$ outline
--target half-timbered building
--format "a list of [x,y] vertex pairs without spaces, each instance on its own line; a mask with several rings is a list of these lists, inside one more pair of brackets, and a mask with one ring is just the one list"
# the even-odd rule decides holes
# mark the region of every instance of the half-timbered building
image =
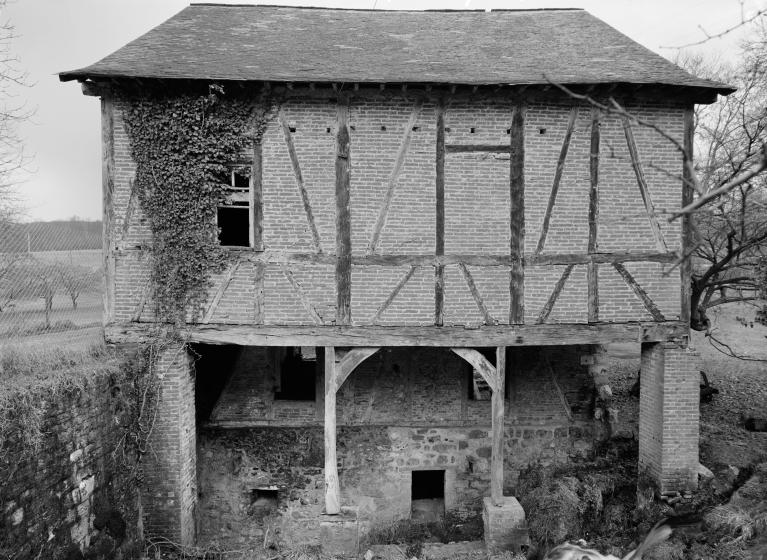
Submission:
[[235,258],[215,277],[202,310],[180,327],[189,347],[168,348],[159,361],[162,387],[149,454],[144,458],[146,530],[180,542],[264,543],[268,538],[347,551],[374,524],[451,512],[484,515],[486,541],[493,549],[519,545],[524,539],[524,514],[512,494],[520,470],[531,464],[563,463],[590,455],[597,439],[609,436],[611,409],[603,346],[616,342],[642,346],[639,463],[665,493],[695,488],[698,462],[698,380],[694,353],[688,348],[689,264],[677,261],[691,239],[687,218],[666,219],[693,197],[683,151],[691,152],[694,103],[711,103],[729,87],[690,75],[582,10],[384,11],[195,4],[92,66],[61,74],[61,80],[80,80],[86,94],[101,96],[106,290],[104,317],[109,342],[144,341],[154,322],[146,249],[152,240],[133,182],[135,168],[123,119],[135,92],[176,91],[215,83],[226,91],[252,92],[255,104],[265,91],[281,100],[265,130],[231,170],[231,191],[217,214],[220,238]]

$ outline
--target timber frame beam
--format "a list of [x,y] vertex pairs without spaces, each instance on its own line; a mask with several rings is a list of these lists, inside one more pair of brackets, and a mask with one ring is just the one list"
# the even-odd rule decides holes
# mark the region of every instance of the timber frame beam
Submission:
[[[476,328],[454,327],[409,327],[322,325],[252,325],[206,324],[187,325],[181,328],[181,335],[191,343],[252,345],[259,346],[342,346],[365,347],[395,346],[458,347],[569,345],[580,344],[635,343],[677,341],[685,345],[689,332],[689,326],[681,321],[649,322],[626,323],[498,325],[487,325]],[[105,328],[105,339],[111,343],[137,343],[149,341],[164,326],[151,323],[126,322],[109,324]]]
[[336,352],[336,346],[326,346],[324,350],[325,391],[324,396],[324,441],[325,463],[324,467],[325,483],[325,513],[331,515],[341,514],[340,488],[337,464],[336,393],[354,369],[366,359],[378,351],[378,347],[353,348],[342,355]]
[[491,364],[489,360],[477,350],[472,348],[456,347],[450,348],[453,352],[464,359],[476,370],[481,374],[492,390],[491,410],[492,417],[491,440],[491,452],[490,487],[491,499],[494,505],[499,506],[503,504],[504,454],[504,424],[506,348],[499,345],[496,349],[496,356],[495,365]]

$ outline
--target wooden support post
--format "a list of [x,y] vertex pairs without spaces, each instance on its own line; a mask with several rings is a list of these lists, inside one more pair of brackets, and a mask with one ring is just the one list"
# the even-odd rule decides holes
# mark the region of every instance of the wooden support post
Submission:
[[327,346],[324,351],[325,373],[325,392],[324,396],[325,402],[324,420],[325,484],[325,513],[332,515],[340,513],[340,492],[337,468],[336,445],[336,400],[337,378],[335,347]]
[[492,411],[491,456],[491,472],[490,483],[491,499],[494,505],[499,506],[503,503],[504,455],[504,405],[506,350],[505,346],[498,346],[496,350],[496,364],[495,373],[496,383],[492,393],[491,407]]
[[[682,197],[681,206],[685,207],[692,203],[694,191],[692,177],[694,121],[694,107],[688,107],[684,113],[683,143],[685,154],[683,164],[683,174]],[[691,257],[682,260],[680,266],[681,296],[680,321],[689,325],[691,317]],[[692,214],[684,214],[681,218],[681,232],[680,255],[684,256],[692,247],[694,242],[692,232]]]
[[511,258],[510,281],[510,301],[509,324],[524,324],[524,272],[523,263],[525,226],[524,203],[524,128],[525,106],[520,102],[514,108],[510,132],[510,254]]
[[336,177],[336,288],[337,295],[336,323],[343,325],[351,324],[351,252],[350,179],[350,135],[348,123],[349,119],[349,99],[343,96],[339,96],[337,106],[337,124],[336,159],[335,169]]
[[262,145],[260,141],[256,141],[253,145],[253,160],[251,170],[251,190],[250,194],[251,210],[251,246],[257,251],[264,251],[263,238],[263,162]]
[[[436,222],[435,251],[436,255],[444,255],[445,213],[444,173],[445,159],[445,123],[444,119],[445,107],[444,100],[440,100],[437,106],[436,141],[436,178],[435,182],[436,194]],[[436,265],[435,270],[435,325],[439,326],[443,325],[444,315],[444,265]]]
[[265,321],[265,304],[264,287],[266,267],[266,263],[257,262],[255,264],[254,285],[254,324],[263,324]]
[[[592,113],[590,155],[590,181],[589,214],[588,219],[589,227],[588,254],[595,254],[598,250],[598,221],[599,197],[598,193],[599,173],[600,129],[600,123],[601,115],[599,109],[593,108]],[[599,321],[598,285],[598,263],[591,261],[587,266],[588,304],[588,323],[594,323]]]
[[103,305],[104,309],[103,318],[104,324],[110,324],[114,319],[114,309],[115,305],[114,296],[115,262],[112,237],[113,233],[114,209],[113,205],[115,161],[114,154],[114,135],[113,104],[110,99],[102,98],[101,105],[102,129],[102,184],[103,198],[102,207],[103,213],[102,236],[104,267],[104,286]]

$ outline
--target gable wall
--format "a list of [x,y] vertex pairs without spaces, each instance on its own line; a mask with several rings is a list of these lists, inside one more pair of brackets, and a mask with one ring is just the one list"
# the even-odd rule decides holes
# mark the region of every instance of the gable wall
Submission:
[[[507,255],[509,243],[509,155],[494,153],[447,154],[445,161],[445,250],[446,254]],[[351,231],[353,255],[364,256],[386,195],[400,144],[415,104],[414,98],[351,101]],[[420,109],[375,254],[434,254],[436,103],[427,100]],[[627,149],[623,128],[618,117],[605,117],[601,128],[599,233],[598,252],[659,251],[654,241]],[[290,100],[281,107],[287,121],[295,130],[292,137],[324,254],[335,253],[335,105],[321,100]],[[264,243],[267,250],[282,253],[312,253],[315,249],[280,124],[273,120],[263,138]],[[536,250],[572,103],[529,102],[525,128],[525,175],[526,255]],[[591,110],[584,106],[579,109],[543,253],[586,253],[588,238],[588,207]],[[308,306],[327,324],[335,319],[335,269],[331,264],[290,264],[288,276],[282,266],[267,265],[264,280],[264,319],[267,324],[312,324]],[[476,102],[454,101],[445,112],[446,144],[508,144],[512,107],[510,100]],[[681,160],[676,149],[650,129],[633,126],[639,155],[653,202],[658,210],[678,208],[681,197],[681,180],[671,174],[681,172]],[[115,103],[115,222],[113,238],[122,249],[148,243],[149,232],[135,198],[129,228],[124,225],[134,168],[121,116],[125,103]],[[352,321],[357,324],[369,324],[410,266],[352,266]],[[434,312],[434,268],[418,267],[376,323],[387,325],[432,325]],[[652,320],[643,304],[610,264],[599,265],[600,321]],[[146,289],[149,259],[129,250],[116,258],[116,321],[129,321]],[[252,323],[255,315],[255,265],[242,263],[210,320],[215,323]],[[624,265],[669,320],[679,317],[679,274],[663,275],[664,264],[630,261]],[[492,320],[508,323],[509,271],[507,266],[467,266]],[[445,267],[445,324],[480,324],[485,321],[457,264]],[[586,265],[575,266],[547,322],[587,322]],[[565,266],[527,266],[526,270],[525,321],[534,323],[550,295]],[[682,136],[683,106],[644,103],[626,106],[634,115],[653,122],[678,139]],[[658,219],[670,252],[679,247],[679,223],[668,224],[662,216]],[[146,305],[140,320],[151,320],[151,305]],[[303,299],[296,294],[296,284],[304,293]]]

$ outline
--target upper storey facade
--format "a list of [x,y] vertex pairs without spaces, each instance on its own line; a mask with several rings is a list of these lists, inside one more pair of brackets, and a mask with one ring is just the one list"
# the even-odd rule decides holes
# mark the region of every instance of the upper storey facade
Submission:
[[60,75],[85,82],[86,91],[102,95],[105,145],[106,250],[108,270],[107,322],[116,323],[153,321],[148,261],[143,254],[152,239],[134,189],[135,165],[123,119],[136,93],[217,82],[228,92],[252,91],[254,105],[266,90],[277,100],[263,134],[231,169],[231,188],[217,213],[221,242],[238,255],[216,278],[202,310],[188,320],[197,324],[431,327],[687,321],[685,271],[663,274],[685,245],[685,221],[668,222],[662,212],[680,208],[690,191],[683,186],[683,152],[653,129],[563,92],[562,85],[606,104],[611,96],[635,118],[655,125],[683,146],[691,144],[693,105],[730,91],[725,85],[696,79],[582,11],[388,12],[195,5],[93,66]]

